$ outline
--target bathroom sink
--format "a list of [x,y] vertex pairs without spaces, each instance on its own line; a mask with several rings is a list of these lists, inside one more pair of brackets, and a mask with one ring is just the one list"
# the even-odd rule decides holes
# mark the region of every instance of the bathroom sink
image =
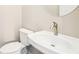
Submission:
[[62,54],[71,53],[69,54],[74,53],[72,54],[76,53],[79,53],[79,45],[78,47],[79,43],[79,39],[65,35],[63,35],[59,33],[57,36],[52,33],[54,32],[46,31],[38,31],[40,32],[36,32],[28,35],[29,39],[29,43],[42,52],[48,54]]

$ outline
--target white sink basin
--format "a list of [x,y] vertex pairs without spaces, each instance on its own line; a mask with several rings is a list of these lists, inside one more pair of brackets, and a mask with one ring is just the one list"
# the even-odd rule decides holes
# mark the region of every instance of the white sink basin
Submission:
[[58,36],[54,35],[53,32],[45,31],[38,31],[40,32],[33,33],[28,35],[28,36],[30,39],[29,38],[29,43],[33,45],[33,46],[39,50],[44,53],[51,54],[58,53],[62,54],[69,53],[79,53],[79,45],[78,47],[79,43],[79,39],[67,36],[66,35],[58,34]]

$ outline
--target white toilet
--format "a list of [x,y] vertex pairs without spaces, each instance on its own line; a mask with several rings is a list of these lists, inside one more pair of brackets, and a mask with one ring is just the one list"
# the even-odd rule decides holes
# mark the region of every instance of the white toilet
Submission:
[[28,40],[27,34],[32,33],[33,33],[33,31],[27,30],[23,28],[21,29],[20,30],[20,41],[22,42],[17,41],[19,42],[13,42],[6,44],[0,48],[0,53],[3,54],[21,54],[21,50],[23,50],[23,48],[29,45]]

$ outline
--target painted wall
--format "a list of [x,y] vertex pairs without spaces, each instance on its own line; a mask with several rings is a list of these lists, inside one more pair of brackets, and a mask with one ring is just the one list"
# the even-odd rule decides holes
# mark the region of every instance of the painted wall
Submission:
[[[39,30],[49,30],[49,31],[52,31],[51,27],[52,25],[51,25],[53,21],[56,21],[60,25],[58,26],[59,28],[58,29],[59,29],[59,32],[61,32],[62,33],[62,27],[61,24],[62,24],[62,21],[60,17],[52,16],[52,14],[46,10],[45,9],[43,6],[39,6],[39,5],[33,5],[32,6],[31,5],[29,6],[28,4],[27,6],[22,6],[22,27],[27,28],[27,29],[34,30],[34,31],[39,31]],[[57,13],[55,10],[55,9],[53,10],[55,13]],[[56,6],[53,7],[56,8]],[[57,9],[56,10],[57,10]]]
[[62,32],[64,32],[62,33],[73,37],[79,38],[79,7],[75,10],[73,10],[75,11],[70,14],[62,17],[62,22],[63,20],[62,24],[63,28],[62,26],[63,30]]
[[[79,8],[78,8],[72,13],[68,15],[61,17],[55,16],[49,12],[48,13],[46,9],[45,11],[45,8],[41,6],[22,6],[22,27],[32,30],[36,31],[43,30],[47,30],[52,31],[50,28],[53,21],[56,21],[58,24],[58,28],[59,26],[58,30],[59,32],[65,34],[69,36],[78,37],[79,39]],[[54,11],[55,13],[57,12],[55,11]]]
[[[58,23],[58,30],[59,32],[70,36],[77,37],[79,38],[79,8],[78,8],[72,13],[66,16],[60,17],[54,15],[49,12],[46,11],[44,7],[40,6],[36,5],[38,6],[32,6],[34,5],[30,6],[29,5],[25,6],[0,6],[0,46],[1,46],[7,42],[11,41],[15,41],[19,39],[19,31],[18,33],[19,28],[24,27],[24,28],[36,31],[43,30],[47,30],[52,31],[51,26],[52,26],[52,22],[55,21]],[[55,10],[54,8],[54,12],[57,13]],[[54,7],[56,7],[55,5]],[[56,9],[57,11],[57,8]]]
[[21,26],[21,13],[22,9],[21,11],[21,6],[0,6],[0,46],[1,46],[7,42],[17,40],[19,39],[19,36],[18,31]]

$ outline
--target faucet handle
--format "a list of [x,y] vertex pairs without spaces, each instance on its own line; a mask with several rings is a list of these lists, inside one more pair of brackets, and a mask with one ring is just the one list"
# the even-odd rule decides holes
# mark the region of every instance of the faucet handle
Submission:
[[57,26],[57,24],[54,20],[53,25],[53,26]]
[[57,27],[58,25],[54,20],[51,24],[50,30],[51,29],[53,29],[53,27]]

